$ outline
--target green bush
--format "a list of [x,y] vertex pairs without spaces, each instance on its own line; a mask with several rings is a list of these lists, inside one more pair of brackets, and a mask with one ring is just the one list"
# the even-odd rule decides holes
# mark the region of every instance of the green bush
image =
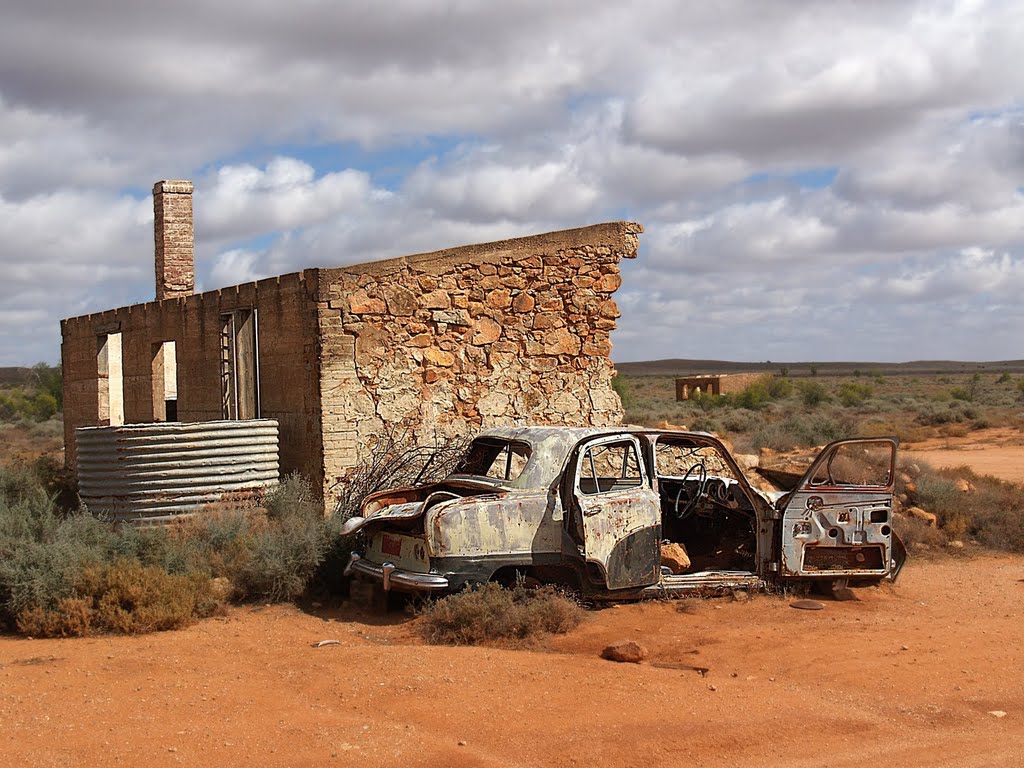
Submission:
[[496,583],[489,583],[430,603],[420,614],[419,631],[426,641],[432,644],[467,645],[486,643],[509,645],[526,644],[548,634],[566,633],[579,625],[586,614],[582,607],[574,600],[550,587],[530,589],[520,582],[507,589]]
[[863,383],[846,381],[841,384],[837,392],[838,398],[843,405],[847,407],[855,407],[861,405],[873,395],[873,387],[868,383]]
[[828,400],[828,393],[826,387],[818,381],[812,381],[804,380],[799,382],[798,389],[800,398],[804,405],[811,408],[816,407],[820,405]]
[[772,398],[769,387],[772,376],[766,376],[753,382],[739,392],[731,395],[724,395],[717,399],[721,404],[734,407],[743,408],[754,411],[763,409],[771,402]]
[[58,401],[51,392],[41,391],[32,391],[18,387],[4,391],[0,391],[0,421],[46,421],[58,412]]
[[629,381],[621,375],[617,375],[612,378],[612,387],[619,396],[623,409],[627,411],[634,407],[635,399]]
[[773,400],[785,399],[791,396],[793,392],[793,384],[790,379],[784,378],[786,374],[783,374],[783,378],[771,378],[767,384],[769,397]]

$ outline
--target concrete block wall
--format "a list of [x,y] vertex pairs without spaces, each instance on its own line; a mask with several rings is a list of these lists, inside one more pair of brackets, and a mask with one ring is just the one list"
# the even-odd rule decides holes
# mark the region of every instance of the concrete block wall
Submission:
[[177,394],[179,422],[222,419],[220,343],[220,314],[251,307],[257,310],[261,416],[279,420],[282,470],[301,472],[319,484],[322,476],[319,413],[318,331],[315,298],[317,291],[317,270],[307,271],[197,295],[137,305],[62,321],[62,354],[64,370],[66,464],[75,467],[74,429],[78,427],[100,425],[97,380],[97,339],[106,333],[120,332],[122,337],[124,407],[126,424],[154,421],[154,374],[153,357],[160,342],[175,341],[178,373]]

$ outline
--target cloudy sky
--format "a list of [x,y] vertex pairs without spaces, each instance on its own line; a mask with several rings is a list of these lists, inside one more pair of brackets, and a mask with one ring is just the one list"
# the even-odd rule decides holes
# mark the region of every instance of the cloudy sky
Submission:
[[1024,359],[1024,2],[873,2],[602,0],[391,0],[100,2],[96,0],[0,0],[0,366],[59,359],[59,319],[153,298],[152,182],[169,177],[195,180],[197,281],[204,290],[312,266],[331,266],[624,218],[645,224],[640,257],[623,265],[622,318],[614,339],[616,361],[679,357],[748,360]]

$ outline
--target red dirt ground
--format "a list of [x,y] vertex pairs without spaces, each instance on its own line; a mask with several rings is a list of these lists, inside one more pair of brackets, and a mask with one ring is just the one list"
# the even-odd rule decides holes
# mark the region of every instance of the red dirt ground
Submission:
[[[420,645],[409,617],[378,618],[352,609],[311,615],[294,607],[240,608],[182,631],[145,636],[52,641],[0,637],[0,764],[13,766],[198,765],[239,766],[771,766],[1008,766],[1024,764],[1024,645],[1021,641],[1024,557],[989,555],[973,559],[913,560],[896,586],[859,590],[860,602],[827,602],[820,612],[794,610],[785,596],[624,605],[595,612],[581,628],[537,651],[435,647]],[[597,658],[605,644],[622,639],[635,639],[650,648],[651,659],[643,665],[616,664]],[[323,639],[338,639],[340,645],[311,647]],[[708,667],[704,677],[684,666]]]
[[1009,428],[994,428],[974,431],[966,436],[957,438],[936,438],[921,442],[900,446],[903,460],[922,460],[938,468],[968,466],[978,474],[987,474],[1014,482],[1024,482],[1024,437],[1019,430]]

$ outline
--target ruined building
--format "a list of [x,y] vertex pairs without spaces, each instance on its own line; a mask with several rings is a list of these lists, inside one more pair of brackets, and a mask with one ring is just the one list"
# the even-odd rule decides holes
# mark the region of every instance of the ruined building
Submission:
[[764,378],[765,373],[740,373],[736,374],[707,374],[676,378],[675,383],[677,402],[704,395],[715,396],[740,392],[758,380]]
[[195,295],[191,182],[163,181],[154,186],[156,300],[62,321],[66,454],[69,467],[76,467],[76,427],[150,422],[269,418],[279,422],[281,472],[302,472],[328,495],[339,477],[362,457],[384,429],[402,424],[426,440],[492,425],[516,423],[607,425],[621,420],[621,404],[612,387],[609,334],[619,313],[611,294],[620,286],[619,261],[636,255],[640,224],[610,223],[339,268],[317,268]]

